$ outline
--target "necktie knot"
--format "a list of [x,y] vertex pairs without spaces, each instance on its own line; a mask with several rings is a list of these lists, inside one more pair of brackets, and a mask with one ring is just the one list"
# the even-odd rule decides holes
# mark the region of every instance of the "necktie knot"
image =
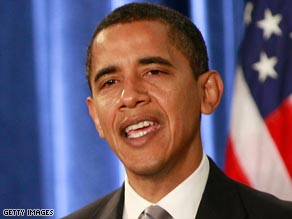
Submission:
[[152,205],[148,207],[140,214],[139,219],[172,219],[172,216],[164,209],[157,205]]

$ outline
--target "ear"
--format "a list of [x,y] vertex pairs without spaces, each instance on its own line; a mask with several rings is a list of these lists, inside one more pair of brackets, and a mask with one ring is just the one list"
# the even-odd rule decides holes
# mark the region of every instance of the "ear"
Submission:
[[104,135],[103,129],[101,127],[99,118],[97,114],[94,106],[94,102],[92,98],[93,97],[87,97],[86,102],[88,107],[89,113],[92,119],[99,134],[101,138],[102,138],[106,137]]
[[218,72],[211,70],[199,76],[198,81],[202,92],[201,95],[201,112],[204,114],[210,114],[216,109],[219,104],[220,103],[223,91],[223,82]]

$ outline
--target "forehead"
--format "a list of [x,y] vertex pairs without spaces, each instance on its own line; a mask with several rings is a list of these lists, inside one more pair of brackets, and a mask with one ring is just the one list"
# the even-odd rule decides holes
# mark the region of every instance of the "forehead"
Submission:
[[116,24],[108,27],[100,32],[94,39],[92,45],[92,63],[96,64],[96,61],[109,62],[113,60],[109,60],[109,56],[114,57],[116,54],[116,57],[122,57],[122,54],[129,57],[134,54],[137,55],[155,55],[152,53],[168,53],[172,45],[169,41],[168,34],[168,29],[166,25],[161,22],[157,21],[134,21],[136,22]]
[[141,40],[147,38],[155,38],[155,40],[162,39],[166,40],[168,33],[168,28],[166,24],[159,21],[151,21],[141,20],[143,21],[138,21],[123,23],[114,24],[104,29],[98,33],[94,39],[93,44],[99,44],[104,43],[115,40],[121,40],[119,41],[125,40],[125,41],[141,39]]

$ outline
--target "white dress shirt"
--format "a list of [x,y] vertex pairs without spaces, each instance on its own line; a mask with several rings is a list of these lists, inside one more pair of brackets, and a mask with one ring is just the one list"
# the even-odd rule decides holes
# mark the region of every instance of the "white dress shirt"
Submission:
[[163,208],[171,214],[173,218],[178,219],[194,219],[196,215],[206,184],[209,172],[209,161],[206,155],[204,153],[201,162],[198,168],[187,178],[173,190],[164,197],[157,203],[152,203],[146,200],[134,191],[134,190],[128,182],[126,177],[125,184],[125,195],[124,208],[123,219],[137,219],[144,209],[152,205],[158,205]]

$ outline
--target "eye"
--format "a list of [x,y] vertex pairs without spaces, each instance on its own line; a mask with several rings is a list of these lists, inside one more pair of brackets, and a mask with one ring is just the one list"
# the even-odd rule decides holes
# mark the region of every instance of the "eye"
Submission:
[[148,71],[148,74],[151,75],[157,75],[163,73],[163,72],[157,69],[155,69]]
[[102,85],[102,89],[103,87],[107,87],[112,86],[112,85],[117,83],[118,81],[115,79],[108,79],[110,80],[106,80]]

